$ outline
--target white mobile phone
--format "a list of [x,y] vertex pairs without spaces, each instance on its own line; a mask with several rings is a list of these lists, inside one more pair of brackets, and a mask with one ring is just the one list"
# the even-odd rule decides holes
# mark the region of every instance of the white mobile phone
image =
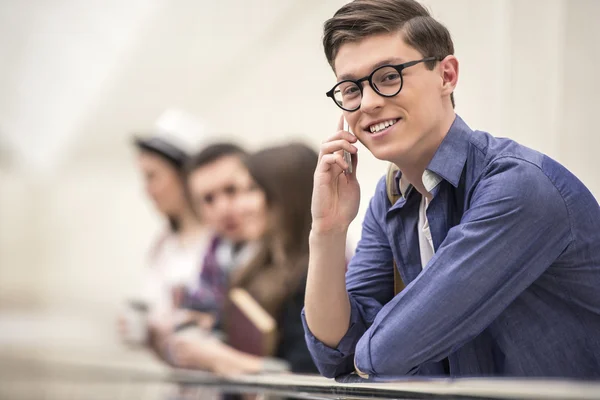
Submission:
[[[349,168],[344,172],[347,174],[352,174],[353,172],[352,162],[351,155],[348,151],[344,150],[343,149],[343,153],[344,161],[348,164]],[[344,117],[343,129],[351,133],[350,130],[349,126],[347,122]]]

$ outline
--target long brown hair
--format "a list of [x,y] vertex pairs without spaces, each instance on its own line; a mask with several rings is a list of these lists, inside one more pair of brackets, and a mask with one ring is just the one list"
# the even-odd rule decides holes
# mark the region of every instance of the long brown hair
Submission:
[[308,263],[308,242],[311,225],[311,213],[310,209],[314,174],[318,159],[318,154],[306,145],[296,143],[266,149],[253,154],[245,159],[245,164],[250,174],[260,189],[265,192],[269,219],[267,231],[261,241],[259,250],[256,256],[232,278],[232,286],[243,287],[272,315],[277,318],[283,302],[297,290],[301,282],[305,279]]

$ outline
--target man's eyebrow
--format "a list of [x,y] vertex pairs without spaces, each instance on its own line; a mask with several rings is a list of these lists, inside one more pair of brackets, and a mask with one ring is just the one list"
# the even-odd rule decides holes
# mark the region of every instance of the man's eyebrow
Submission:
[[[405,62],[404,58],[396,57],[394,58],[389,58],[381,61],[371,66],[371,71],[373,71],[378,68],[384,65],[389,65],[387,64],[395,65],[400,64]],[[349,74],[343,74],[338,77],[338,82],[346,80],[356,80],[361,78],[357,78],[354,74],[347,73]]]

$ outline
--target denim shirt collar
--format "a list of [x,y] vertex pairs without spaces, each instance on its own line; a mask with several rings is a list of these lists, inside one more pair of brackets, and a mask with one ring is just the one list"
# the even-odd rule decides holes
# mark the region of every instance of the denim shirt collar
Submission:
[[457,114],[455,119],[448,132],[434,155],[426,169],[438,175],[457,188],[468,156],[469,146],[469,134],[473,132]]
[[[457,114],[447,134],[438,148],[423,175],[423,182],[430,193],[439,183],[443,178],[457,188],[467,158],[467,154],[469,146],[467,135],[472,131]],[[406,199],[412,190],[412,185],[403,185],[401,171],[397,171],[395,178],[396,185],[393,189],[394,194],[398,195]]]

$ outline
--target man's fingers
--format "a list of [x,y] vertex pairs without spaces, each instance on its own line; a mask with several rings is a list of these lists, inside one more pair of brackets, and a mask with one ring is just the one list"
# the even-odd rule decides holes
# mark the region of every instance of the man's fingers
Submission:
[[332,135],[322,142],[322,144],[327,144],[325,143],[341,139],[345,140],[351,143],[356,143],[357,139],[354,135],[347,131],[342,130],[338,130],[335,134]]
[[337,140],[325,143],[322,145],[320,150],[322,154],[330,154],[338,152],[342,150],[348,151],[350,154],[354,154],[358,151],[357,147],[345,140]]
[[[345,161],[340,153],[336,153],[332,154],[325,154],[322,158],[317,168],[317,172],[333,172],[339,174],[344,170],[348,169],[349,165]],[[336,168],[340,168],[337,171]]]

